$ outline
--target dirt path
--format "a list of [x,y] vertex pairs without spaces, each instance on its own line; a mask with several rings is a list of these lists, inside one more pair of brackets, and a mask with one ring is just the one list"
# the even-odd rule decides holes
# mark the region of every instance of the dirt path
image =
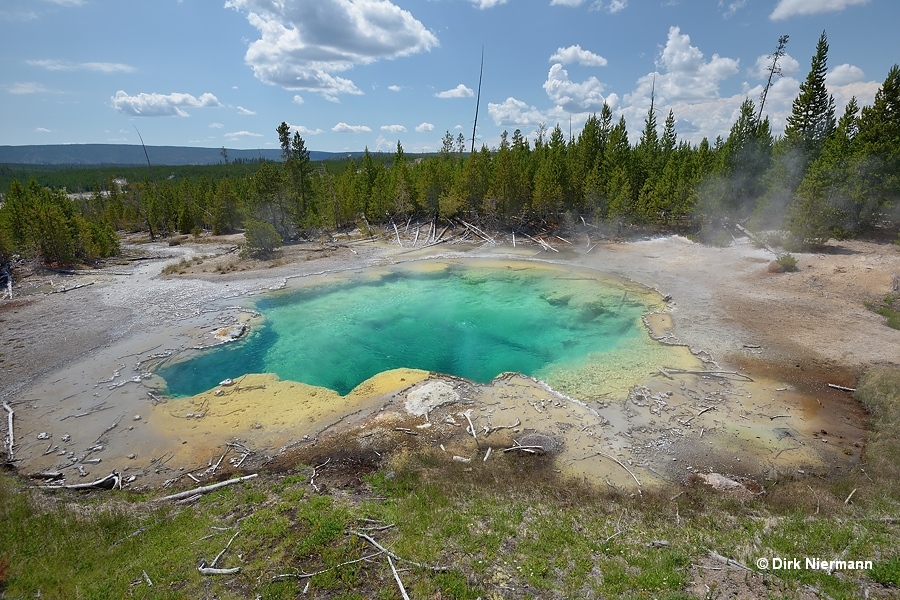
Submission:
[[[284,286],[292,279],[420,259],[425,255],[512,257],[576,265],[623,275],[672,297],[670,334],[722,369],[742,368],[754,375],[753,385],[694,376],[652,377],[628,397],[604,406],[577,407],[528,380],[468,388],[467,402],[481,401],[478,427],[521,420],[520,434],[541,430],[567,444],[562,460],[574,476],[596,473],[599,461],[617,485],[627,486],[632,477],[610,459],[584,462],[584,457],[597,449],[615,456],[649,479],[679,480],[698,470],[754,474],[803,463],[825,468],[841,455],[845,464],[860,459],[864,418],[856,403],[825,383],[852,385],[856,375],[874,363],[900,365],[900,331],[889,329],[862,302],[888,293],[892,274],[900,271],[900,255],[896,246],[847,241],[822,254],[800,254],[798,273],[771,274],[765,269],[772,256],[743,242],[728,248],[707,248],[676,236],[551,254],[535,246],[470,248],[443,246],[429,252],[400,253],[396,247],[371,245],[285,248],[276,260],[264,263],[236,257],[232,238],[205,244],[143,245],[144,253],[172,258],[140,261],[76,275],[47,275],[53,286],[35,279],[20,288],[15,300],[0,303],[3,387],[0,397],[16,408],[16,460],[23,473],[58,469],[74,482],[120,468],[134,484],[152,485],[207,471],[228,440],[239,439],[256,453],[242,466],[258,465],[329,430],[341,430],[363,445],[369,433],[359,404],[305,428],[295,425],[308,414],[269,425],[251,415],[226,429],[211,418],[219,403],[234,399],[231,388],[195,401],[196,408],[175,409],[158,397],[159,382],[147,365],[171,358],[186,348],[214,343],[214,331],[253,318],[241,306],[248,297]],[[370,394],[366,410],[411,426],[403,401],[417,382],[399,376]],[[455,429],[435,427],[419,440],[463,452],[468,439],[456,408],[447,410]],[[241,388],[243,405],[255,406],[262,398],[289,397],[282,384],[269,381]],[[160,276],[166,265],[178,265],[179,276]],[[43,293],[87,283],[92,284],[63,293]],[[502,396],[505,408],[485,408]],[[767,459],[750,460],[765,447]],[[566,436],[578,424],[580,436]],[[833,444],[814,444],[828,437]]]

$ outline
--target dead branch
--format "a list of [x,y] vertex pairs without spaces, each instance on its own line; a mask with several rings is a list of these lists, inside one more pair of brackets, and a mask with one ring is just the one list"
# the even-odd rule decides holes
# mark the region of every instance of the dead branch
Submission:
[[512,425],[503,426],[503,425],[494,426],[492,425],[484,427],[485,432],[485,436],[486,436],[495,431],[503,429],[514,429],[520,426],[521,422],[519,418],[517,418],[516,423]]
[[856,493],[857,489],[858,488],[854,488],[845,500],[844,503],[845,505],[850,503],[850,501],[853,496]]
[[273,581],[290,578],[301,579],[311,578],[335,569],[360,562],[367,561],[384,553],[384,551],[380,550],[379,551],[362,557],[358,559],[351,560],[322,570],[311,573],[285,573],[276,575],[273,577]]
[[397,584],[402,596],[404,600],[410,600],[397,571],[397,570],[389,553],[387,556],[388,561],[393,573],[394,578]]
[[217,555],[209,566],[214,568],[219,560],[224,554],[228,549],[236,537],[239,535],[240,531],[237,531],[231,538],[222,551]]
[[226,486],[245,481],[256,477],[259,475],[256,473],[249,475],[193,489],[166,496],[158,500],[163,501],[178,500],[192,496],[196,494],[204,494]]
[[206,562],[205,560],[200,563],[198,567],[198,571],[203,575],[216,575],[235,574],[241,571],[241,567],[229,568],[214,568],[207,566]]
[[733,559],[728,558],[714,551],[710,550],[708,554],[712,558],[720,562],[729,566],[733,566],[744,570],[752,572],[753,570],[739,562]]
[[147,570],[142,570],[142,575],[144,579],[148,586],[148,587],[152,587],[153,583],[146,571]]
[[117,488],[121,490],[121,478],[118,472],[114,472],[107,476],[92,482],[79,484],[57,485],[52,485],[38,486],[42,489],[67,489],[74,490],[101,489],[112,490]]
[[704,376],[723,377],[730,375],[740,377],[745,379],[748,381],[754,381],[752,378],[745,374],[735,371],[718,371],[696,370],[689,370],[670,367],[665,367],[665,370],[670,373],[681,374],[691,374]]
[[434,571],[443,572],[448,571],[451,567],[435,566],[430,566],[407,559],[405,559],[397,555],[378,543],[378,542],[368,535],[364,533],[355,531],[350,531],[355,535],[367,541],[382,552],[396,560],[408,563],[420,568]]
[[472,436],[476,444],[476,448],[480,449],[479,443],[476,432],[474,426],[470,417],[471,413],[471,409],[458,414],[465,417],[469,425],[467,432],[471,433]]
[[65,293],[77,289],[89,286],[94,284],[95,282],[92,281],[90,282],[76,285],[71,287],[58,289],[59,290],[54,290],[48,293],[54,294],[57,293]]
[[620,461],[614,457],[601,451],[596,451],[596,454],[603,456],[615,462],[630,474],[640,488],[642,485],[638,479],[632,471]]
[[3,408],[8,412],[8,423],[7,446],[7,461],[12,462],[14,454],[14,431],[13,426],[14,416],[14,412],[7,402],[3,402]]
[[828,383],[827,386],[831,388],[840,390],[842,391],[851,392],[851,393],[856,391],[856,388],[854,388],[846,387],[834,384]]
[[544,452],[545,448],[539,445],[532,445],[528,446],[522,445],[516,445],[503,450],[504,453],[517,450],[520,450],[531,453]]

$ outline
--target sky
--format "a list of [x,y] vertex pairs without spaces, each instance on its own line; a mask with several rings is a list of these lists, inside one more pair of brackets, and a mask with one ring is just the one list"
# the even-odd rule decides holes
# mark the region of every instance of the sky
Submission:
[[445,133],[471,140],[477,112],[476,147],[497,148],[504,130],[511,136],[516,129],[533,141],[541,125],[577,135],[586,119],[608,103],[616,119],[623,115],[633,142],[643,128],[653,95],[660,132],[667,113],[673,111],[679,142],[726,137],[746,97],[758,103],[780,35],[790,36],[764,107],[774,133],[780,135],[823,31],[829,43],[827,84],[840,115],[851,96],[862,106],[870,104],[892,65],[900,61],[900,3],[896,0],[152,0],[1,0],[0,5],[0,145],[111,143],[161,145],[254,149],[278,147],[277,126],[284,121],[301,134],[310,150],[338,152],[363,150],[393,152],[399,142],[407,153],[438,151]]

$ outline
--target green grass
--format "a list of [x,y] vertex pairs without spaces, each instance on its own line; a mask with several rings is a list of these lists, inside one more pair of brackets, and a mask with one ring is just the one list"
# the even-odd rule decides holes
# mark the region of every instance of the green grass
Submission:
[[[830,479],[769,482],[768,494],[743,501],[693,487],[625,496],[557,478],[550,469],[526,466],[518,459],[501,457],[493,465],[451,463],[427,452],[398,455],[349,491],[331,486],[326,469],[315,478],[330,490],[320,495],[310,485],[310,469],[302,466],[287,474],[273,473],[210,493],[192,506],[177,507],[125,492],[46,492],[30,489],[12,475],[0,475],[0,585],[7,597],[84,598],[297,598],[309,584],[308,597],[400,599],[400,594],[384,555],[358,560],[378,551],[356,532],[366,533],[403,559],[421,564],[397,561],[405,588],[412,598],[686,598],[696,572],[691,569],[714,551],[754,568],[756,558],[782,556],[875,561],[872,571],[831,573],[807,570],[741,574],[755,593],[779,598],[807,585],[832,598],[857,598],[867,585],[900,594],[900,417],[900,370],[874,369],[859,381],[857,396],[870,413],[873,429],[861,469]],[[196,569],[202,558],[211,561],[238,534],[217,567],[242,567],[237,575],[203,576]],[[318,572],[311,578],[275,576]],[[852,502],[843,501],[856,488]],[[143,572],[154,582],[148,587]]]

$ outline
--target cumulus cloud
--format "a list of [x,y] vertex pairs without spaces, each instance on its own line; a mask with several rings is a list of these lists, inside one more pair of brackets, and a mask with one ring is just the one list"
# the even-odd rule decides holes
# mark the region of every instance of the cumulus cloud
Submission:
[[625,100],[630,104],[641,103],[649,107],[649,99],[652,89],[660,101],[672,103],[680,101],[702,101],[718,97],[720,82],[738,73],[739,61],[714,54],[708,61],[698,48],[691,45],[689,36],[681,33],[679,27],[670,27],[667,42],[658,59],[657,64],[661,72],[651,73],[639,79],[639,85],[635,92],[626,96]]
[[67,61],[46,59],[40,60],[26,60],[27,64],[53,71],[90,71],[110,74],[113,73],[130,73],[136,71],[135,67],[126,64],[106,62],[88,62],[76,63]]
[[550,58],[550,62],[556,62],[564,64],[580,64],[584,66],[602,67],[607,65],[608,61],[603,57],[592,52],[583,49],[577,44],[566,48],[560,47]]
[[826,74],[826,83],[829,87],[834,86],[842,86],[854,83],[861,82],[865,76],[863,71],[858,67],[848,64],[843,64],[835,67]]
[[488,112],[497,126],[535,127],[547,121],[547,117],[538,109],[510,96],[503,103],[488,103]]
[[292,99],[294,103],[299,105],[304,104],[304,100],[302,96],[298,95],[294,95]]
[[290,130],[297,132],[305,136],[312,136],[322,134],[323,130],[319,128],[313,130],[301,125],[290,125]]
[[781,20],[796,16],[802,16],[830,12],[839,12],[850,6],[867,4],[870,0],[780,0],[769,17],[772,20]]
[[141,93],[133,96],[120,89],[111,99],[113,107],[120,112],[134,116],[174,116],[185,117],[190,115],[182,108],[187,107],[213,107],[220,106],[218,99],[212,93],[204,93],[199,98],[185,93],[160,94],[156,93]]
[[542,86],[551,100],[557,106],[568,112],[576,113],[601,110],[605,101],[603,93],[604,85],[593,76],[582,82],[574,82],[569,79],[568,72],[558,63],[551,66],[546,82]]
[[435,94],[435,97],[444,99],[449,98],[459,98],[474,97],[474,91],[463,84],[460,84],[452,89],[439,92]]
[[[790,55],[786,54],[778,59],[778,67],[782,75],[787,76],[797,74],[801,68],[800,63]],[[753,68],[750,70],[750,74],[755,77],[762,79],[767,79],[769,74],[769,69],[771,65],[772,55],[765,55],[757,58]]]
[[332,127],[332,131],[340,133],[364,133],[371,132],[371,128],[367,126],[363,125],[350,125],[344,122],[341,122]]
[[398,92],[401,91],[402,87],[397,85],[389,85],[387,89],[394,92]]
[[434,132],[435,127],[432,123],[424,122],[415,127],[415,131],[421,133],[430,132]]
[[224,126],[222,123],[214,122],[209,125],[210,128],[220,129],[224,127]]
[[550,4],[553,6],[561,6],[576,7],[581,5],[584,0],[552,0]]
[[245,108],[241,106],[236,106],[238,114],[248,116],[256,115],[257,113],[254,111]]
[[318,93],[334,101],[340,94],[362,94],[352,80],[334,75],[360,65],[365,65],[383,59],[393,59],[427,51],[438,45],[437,37],[410,13],[387,0],[287,0],[276,2],[269,0],[228,0],[225,6],[246,12],[249,23],[259,31],[261,37],[249,45],[245,58],[257,78],[266,83],[290,90],[303,90]]
[[393,125],[384,125],[380,127],[381,131],[396,133],[402,133],[407,131],[406,126],[400,125],[395,124]]

